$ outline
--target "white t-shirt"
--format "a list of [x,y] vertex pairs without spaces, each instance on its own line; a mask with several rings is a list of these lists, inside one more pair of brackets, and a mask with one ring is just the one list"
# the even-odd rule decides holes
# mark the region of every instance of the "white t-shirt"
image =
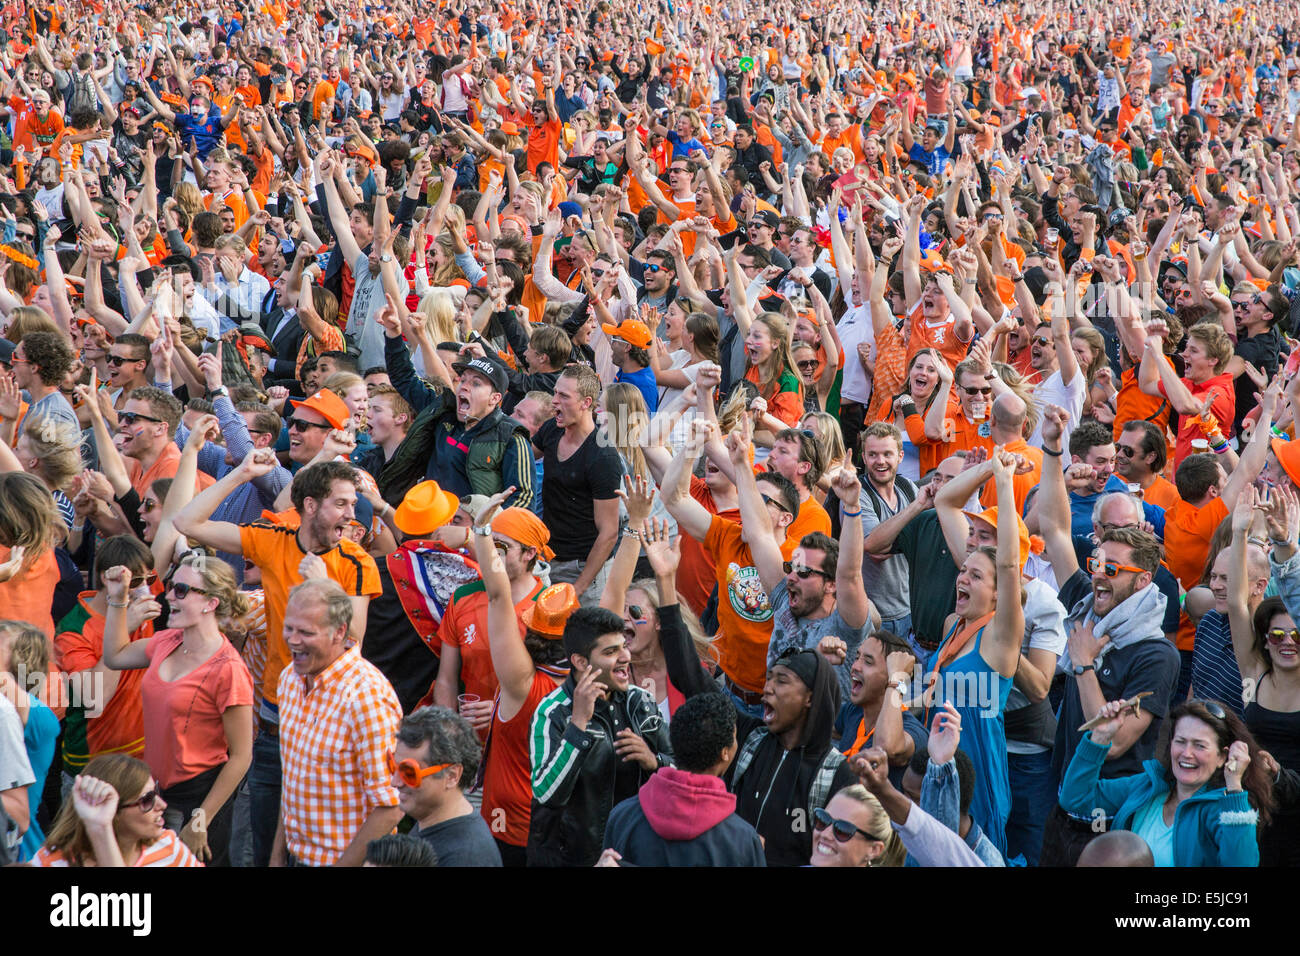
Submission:
[[[873,378],[867,374],[858,357],[858,345],[865,342],[869,345],[873,362],[877,355],[874,329],[868,304],[848,309],[836,325],[845,357],[841,390],[841,399],[864,405],[868,405],[871,395]],[[849,290],[845,289],[845,299],[849,298]]]
[[1063,384],[1059,368],[1033,391],[1033,399],[1039,411],[1039,421],[1028,443],[1034,447],[1042,448],[1041,426],[1043,409],[1051,403],[1065,408],[1069,416],[1061,440],[1061,448],[1068,448],[1070,433],[1081,417],[1086,394],[1086,382],[1081,370],[1077,371],[1068,386]]

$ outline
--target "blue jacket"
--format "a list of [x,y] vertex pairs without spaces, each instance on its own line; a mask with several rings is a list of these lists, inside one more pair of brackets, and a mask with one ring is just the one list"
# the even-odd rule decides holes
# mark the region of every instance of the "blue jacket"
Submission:
[[[1176,865],[1180,867],[1232,866],[1253,867],[1259,864],[1257,833],[1258,814],[1249,804],[1245,791],[1229,793],[1223,788],[1203,789],[1177,806],[1174,823],[1174,849]],[[1087,819],[1099,809],[1113,819],[1113,828],[1130,830],[1138,812],[1155,797],[1162,797],[1170,791],[1165,768],[1152,759],[1144,762],[1144,773],[1111,779],[1098,779],[1109,745],[1101,746],[1093,742],[1090,733],[1081,740],[1064,777],[1060,799],[1062,810]]]

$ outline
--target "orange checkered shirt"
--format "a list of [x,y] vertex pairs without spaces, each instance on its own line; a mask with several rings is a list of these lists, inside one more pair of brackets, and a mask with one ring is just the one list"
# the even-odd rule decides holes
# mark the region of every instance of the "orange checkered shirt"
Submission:
[[374,809],[398,806],[398,795],[387,769],[387,755],[394,746],[402,711],[395,691],[381,672],[361,656],[358,646],[353,645],[317,676],[310,690],[292,667],[285,667],[279,678],[280,749],[283,769],[282,812],[287,849],[299,863],[317,866],[334,865]]

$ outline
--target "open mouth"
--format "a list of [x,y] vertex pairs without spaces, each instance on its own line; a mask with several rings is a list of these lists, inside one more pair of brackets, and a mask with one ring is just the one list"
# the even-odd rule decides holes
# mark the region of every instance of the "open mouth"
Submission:
[[630,681],[630,670],[628,666],[624,665],[620,665],[611,671],[611,675],[621,682],[626,682]]
[[855,696],[859,695],[864,687],[863,681],[859,678],[855,677],[851,677],[850,684],[851,695]]

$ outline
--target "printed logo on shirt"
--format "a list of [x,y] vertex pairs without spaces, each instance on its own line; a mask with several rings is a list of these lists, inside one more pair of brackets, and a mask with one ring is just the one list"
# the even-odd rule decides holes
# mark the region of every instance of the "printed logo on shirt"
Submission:
[[977,432],[980,437],[991,437],[991,427],[988,421],[984,422],[978,427]]
[[470,623],[465,629],[463,633],[462,642],[465,645],[472,644],[476,636],[476,626],[474,623]]
[[752,566],[742,567],[733,562],[728,565],[726,576],[727,592],[733,611],[744,620],[760,623],[770,620],[773,612],[756,567]]

